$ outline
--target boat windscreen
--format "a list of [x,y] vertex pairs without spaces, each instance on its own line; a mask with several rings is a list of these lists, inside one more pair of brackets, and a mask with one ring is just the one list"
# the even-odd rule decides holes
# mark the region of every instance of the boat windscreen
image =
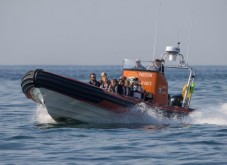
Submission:
[[[124,59],[122,65],[122,70],[127,69],[137,69],[135,68],[136,64],[136,61],[129,59]],[[153,63],[153,61],[140,61],[141,65],[139,69],[146,70],[155,70]]]
[[123,70],[126,69],[130,69],[134,67],[135,65],[135,61],[134,61],[130,59],[124,59],[122,64],[122,68]]

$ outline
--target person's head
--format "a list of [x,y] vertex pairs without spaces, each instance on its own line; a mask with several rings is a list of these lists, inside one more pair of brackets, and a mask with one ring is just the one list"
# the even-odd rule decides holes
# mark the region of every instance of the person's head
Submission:
[[112,79],[111,81],[111,85],[114,86],[116,86],[117,82],[117,80],[116,79]]
[[107,77],[107,74],[104,72],[102,72],[101,75],[101,77]]
[[124,85],[124,79],[119,79],[119,83],[117,84]]
[[107,76],[108,75],[104,72],[102,72],[101,75],[101,80],[104,81],[104,78],[108,79]]
[[102,79],[103,82],[106,83],[108,82],[108,78],[105,76],[103,76]]
[[139,85],[139,79],[137,77],[132,80],[132,84],[133,86],[136,85],[136,86]]
[[156,59],[155,62],[156,67],[157,66],[161,66],[161,63],[165,61],[163,59],[159,60],[161,59]]
[[96,80],[96,74],[95,73],[91,73],[90,76],[90,80],[94,80],[92,81]]
[[140,59],[136,59],[135,61],[136,65],[136,67],[141,66],[141,62]]
[[107,78],[108,79],[106,72],[102,72],[101,75],[101,80],[103,80],[103,78]]
[[120,78],[118,79],[125,80],[126,80],[126,77],[124,76],[120,76]]

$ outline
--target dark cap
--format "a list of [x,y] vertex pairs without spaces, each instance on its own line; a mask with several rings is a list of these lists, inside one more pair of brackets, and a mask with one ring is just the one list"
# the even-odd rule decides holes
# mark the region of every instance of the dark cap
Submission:
[[155,59],[155,62],[164,62],[164,59]]

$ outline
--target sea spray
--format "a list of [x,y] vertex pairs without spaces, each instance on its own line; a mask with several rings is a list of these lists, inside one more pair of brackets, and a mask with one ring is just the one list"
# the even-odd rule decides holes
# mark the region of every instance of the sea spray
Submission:
[[140,103],[133,107],[126,113],[121,114],[121,115],[118,120],[119,123],[125,123],[132,124],[130,123],[143,124],[162,125],[174,125],[180,123],[181,123],[182,118],[180,119],[174,116],[172,118],[168,118],[166,117],[161,113],[156,113],[159,112],[154,109],[156,108],[146,107],[148,106],[144,103]]
[[[108,124],[112,123],[127,124],[131,124],[135,123],[140,124],[164,125],[168,125],[189,124],[206,124],[223,125],[227,125],[227,103],[215,106],[211,106],[209,105],[199,108],[189,115],[182,118],[173,117],[171,118],[164,117],[161,113],[157,113],[154,108],[148,108],[144,103],[140,103],[133,107],[126,113],[115,115],[107,119],[92,121],[95,123]],[[48,114],[47,110],[44,106],[38,105],[36,109],[36,112],[35,119],[38,123],[43,124],[56,124],[56,121],[52,119],[50,115]]]
[[213,106],[208,105],[196,110],[196,111],[189,115],[188,119],[191,124],[206,124],[223,125],[227,125],[227,103],[223,103],[225,104],[217,105],[211,105]]
[[[125,113],[114,113],[110,116],[107,118],[105,117],[101,119],[99,118],[91,120],[90,123],[99,124],[126,124],[140,124],[165,125],[173,125],[178,124],[182,122],[182,118],[180,119],[176,117],[169,118],[165,117],[162,113],[157,113],[157,111],[153,108],[147,107],[146,103],[140,103],[133,107],[131,107],[129,111]],[[42,105],[38,105],[36,109],[36,112],[35,119],[38,123],[43,124],[57,124],[57,123],[48,113],[46,107]]]
[[38,123],[43,124],[55,124],[56,122],[48,113],[46,107],[42,105],[37,105],[36,115],[36,119]]

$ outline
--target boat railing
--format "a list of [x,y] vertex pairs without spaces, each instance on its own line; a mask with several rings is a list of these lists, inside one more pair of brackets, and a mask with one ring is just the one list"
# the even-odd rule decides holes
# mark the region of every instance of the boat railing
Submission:
[[196,72],[194,68],[187,66],[165,66],[165,68],[180,69],[184,69],[189,70],[189,75],[187,83],[185,85],[185,91],[183,87],[182,94],[183,99],[182,103],[182,107],[187,108],[189,108],[192,95],[194,86],[194,81],[196,76]]
[[161,55],[161,59],[163,59],[164,63],[163,61],[164,65],[167,61],[171,61],[175,64],[173,65],[165,65],[165,68],[171,68],[184,69],[188,69],[189,71],[189,75],[187,84],[184,87],[182,91],[183,102],[182,103],[182,107],[187,108],[189,108],[192,94],[194,89],[194,81],[196,74],[195,69],[191,67],[189,67],[187,62],[184,59],[184,57],[181,53],[180,55],[180,51],[179,44],[181,43],[178,43],[178,47],[168,46],[166,47],[166,51]]

